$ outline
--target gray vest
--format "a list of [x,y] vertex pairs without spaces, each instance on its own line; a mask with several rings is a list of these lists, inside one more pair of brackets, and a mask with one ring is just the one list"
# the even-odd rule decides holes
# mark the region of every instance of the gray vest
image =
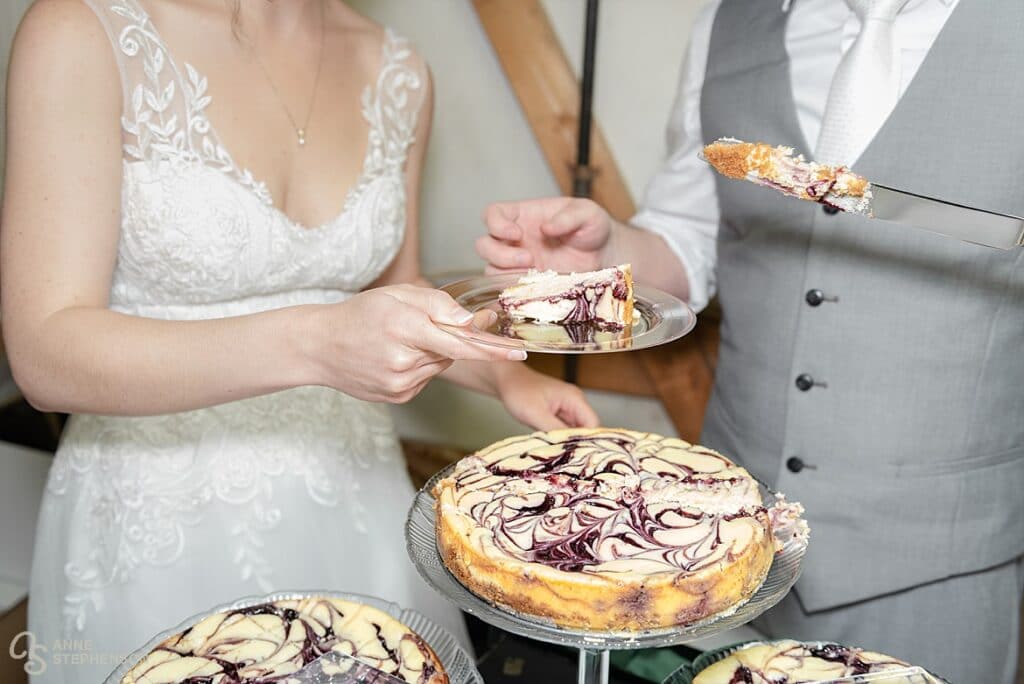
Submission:
[[[791,199],[760,187],[719,177],[716,185],[722,213],[718,251],[719,296],[723,311],[720,359],[703,438],[806,507],[812,533],[806,566],[796,592],[807,610],[821,610],[1001,563],[1024,552],[1024,250],[1001,252],[910,228],[848,215],[827,215],[820,206]],[[970,205],[1024,216],[1024,78],[1024,3],[1019,0],[961,0],[895,111],[854,167],[873,181]],[[714,22],[701,113],[706,140],[726,136],[790,145],[810,157],[812,148],[802,137],[791,93],[785,40],[786,14],[770,0],[724,0]],[[804,294],[817,288],[833,300],[810,306]],[[794,383],[804,373],[817,384],[805,391]]]

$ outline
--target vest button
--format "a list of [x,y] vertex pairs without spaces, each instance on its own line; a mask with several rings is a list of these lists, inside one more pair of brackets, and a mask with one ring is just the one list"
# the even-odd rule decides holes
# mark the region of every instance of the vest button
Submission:
[[831,205],[825,204],[822,209],[825,214],[830,215],[836,215],[841,210],[837,207]]
[[788,470],[793,473],[798,473],[803,470],[805,465],[801,458],[794,456],[789,458],[788,458],[785,465]]
[[806,373],[798,375],[795,380],[795,384],[798,389],[805,392],[810,390],[815,384],[813,377]]
[[805,297],[807,304],[813,307],[816,307],[825,301],[825,296],[822,290],[818,289],[811,289],[806,292]]

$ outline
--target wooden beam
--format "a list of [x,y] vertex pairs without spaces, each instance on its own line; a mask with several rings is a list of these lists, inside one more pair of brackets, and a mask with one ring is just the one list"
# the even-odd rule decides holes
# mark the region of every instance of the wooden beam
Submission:
[[[471,0],[563,194],[572,194],[579,106],[579,83],[539,0]],[[577,375],[580,386],[660,398],[681,437],[691,441],[697,441],[712,384],[718,339],[718,316],[702,315],[694,332],[673,344],[629,354],[585,355],[580,358]],[[626,221],[636,212],[634,203],[601,130],[595,120],[591,144],[592,198],[619,220]],[[558,375],[561,358],[533,355],[530,363],[543,371]]]
[[[572,194],[579,104],[579,84],[563,49],[539,0],[472,0],[480,21],[491,42],[563,194]],[[630,217],[634,212],[634,204],[600,127],[594,124],[591,152],[591,167],[594,174],[592,197],[616,217]]]

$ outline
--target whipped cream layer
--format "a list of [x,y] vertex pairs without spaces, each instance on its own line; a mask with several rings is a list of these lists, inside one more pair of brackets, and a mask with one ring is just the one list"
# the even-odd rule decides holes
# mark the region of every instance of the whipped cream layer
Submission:
[[514,285],[504,290],[499,297],[499,305],[514,319],[527,319],[545,323],[571,324],[592,323],[611,329],[620,329],[632,321],[632,288],[629,264],[587,273],[562,275],[552,271],[531,271]]
[[536,563],[571,572],[646,575],[665,572],[696,572],[737,556],[746,546],[770,533],[770,520],[755,480],[746,471],[714,451],[673,438],[611,429],[602,431],[568,430],[507,439],[461,461],[448,481],[454,482],[449,500],[462,514],[472,517],[482,548],[492,547],[523,562]]
[[[326,598],[311,598],[300,600],[284,600],[211,615],[184,632],[168,639],[140,661],[122,680],[122,684],[266,684],[289,681],[289,677],[325,654],[335,651],[412,684],[445,684],[448,680],[435,664],[437,659],[422,639],[398,621],[378,609],[351,601]],[[323,671],[330,674],[329,665]]]
[[866,178],[852,172],[846,166],[830,166],[806,160],[791,147],[769,145],[762,143],[748,143],[731,138],[722,138],[704,148],[703,156],[718,171],[728,177],[747,180],[757,184],[773,188],[786,195],[824,204],[849,212],[870,215],[871,187]]
[[[806,644],[788,640],[778,642],[752,644],[734,653],[697,674],[692,684],[795,684],[830,681],[862,675],[872,675],[871,684],[940,684],[940,680],[926,674],[899,674],[912,666],[907,663],[886,655],[833,644]],[[883,673],[892,673],[889,678]]]

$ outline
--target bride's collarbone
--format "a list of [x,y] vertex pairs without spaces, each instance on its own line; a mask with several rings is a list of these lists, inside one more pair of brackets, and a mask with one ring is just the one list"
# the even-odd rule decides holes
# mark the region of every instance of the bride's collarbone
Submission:
[[[381,66],[382,30],[361,17],[327,18],[321,56],[318,34],[287,42],[279,37],[265,38],[261,48],[233,26],[222,2],[217,9],[204,0],[174,6],[161,0],[145,4],[160,9],[150,14],[171,58],[183,68],[187,63],[207,80],[205,116],[237,168],[265,186],[274,205],[297,225],[318,226],[341,213],[347,191],[357,185],[363,175],[371,128],[362,112],[362,92],[374,86]],[[199,15],[220,12],[204,21]]]

